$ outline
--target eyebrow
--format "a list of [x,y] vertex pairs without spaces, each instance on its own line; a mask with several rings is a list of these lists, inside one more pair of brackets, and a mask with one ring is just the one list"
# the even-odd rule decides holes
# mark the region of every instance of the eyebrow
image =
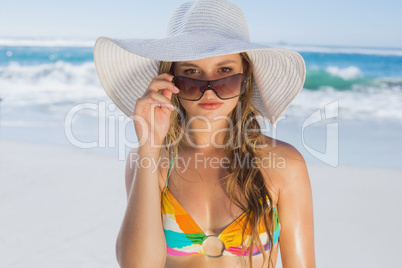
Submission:
[[195,64],[187,63],[183,63],[179,62],[177,63],[176,64],[180,67],[199,67]]
[[237,63],[237,61],[235,60],[228,60],[221,62],[216,65],[219,66],[230,64],[233,63]]
[[[179,62],[178,65],[180,67],[199,67],[198,65],[190,63],[183,62]],[[238,63],[236,62],[238,61],[234,60],[228,59],[230,60],[223,61],[218,63],[217,66],[221,66],[233,63]]]

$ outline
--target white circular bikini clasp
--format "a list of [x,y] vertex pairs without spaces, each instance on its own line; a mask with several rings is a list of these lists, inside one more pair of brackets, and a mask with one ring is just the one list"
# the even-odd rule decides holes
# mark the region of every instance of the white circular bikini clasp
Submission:
[[202,246],[205,252],[205,255],[209,257],[218,258],[216,257],[221,257],[224,249],[225,249],[225,246],[222,240],[219,239],[217,235],[207,235],[208,238],[203,242]]

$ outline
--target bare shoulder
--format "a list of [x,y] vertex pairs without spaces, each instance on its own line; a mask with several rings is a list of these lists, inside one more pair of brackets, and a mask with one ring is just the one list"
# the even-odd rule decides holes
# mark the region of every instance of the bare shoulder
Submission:
[[304,158],[296,148],[290,144],[267,136],[263,136],[262,141],[263,146],[258,151],[259,155],[262,159],[260,167],[266,175],[267,181],[267,186],[271,185],[278,191],[278,195],[291,185],[293,186],[303,184],[310,184],[306,164]]
[[[125,174],[125,182],[127,198],[129,197],[131,191],[131,187],[136,175],[137,167],[140,161],[138,152],[140,148],[132,148],[128,154],[126,159]],[[166,181],[166,177],[167,173],[167,168],[166,170],[158,166],[159,182],[160,190],[162,191]],[[163,149],[162,149],[160,154],[160,158],[166,158],[167,156],[167,151]],[[157,159],[155,162],[158,163]],[[161,167],[165,166],[167,165],[161,165],[163,166]]]
[[282,157],[288,160],[300,161],[304,163],[305,163],[304,159],[300,152],[292,145],[283,141],[276,139],[263,135],[260,144],[261,148],[259,151],[264,155],[270,155],[274,154],[278,157]]
[[305,161],[303,157],[295,147],[285,142],[267,137],[263,137],[265,146],[261,150],[263,155],[273,157],[282,164],[266,168],[262,168],[268,175],[267,184],[271,183],[277,188],[275,203],[279,216],[281,228],[280,241],[280,248],[283,267],[315,267],[314,238],[314,225],[313,208],[312,191],[309,177]]

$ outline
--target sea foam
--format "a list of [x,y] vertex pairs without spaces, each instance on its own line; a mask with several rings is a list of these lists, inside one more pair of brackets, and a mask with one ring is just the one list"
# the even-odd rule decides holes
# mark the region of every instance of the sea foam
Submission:
[[335,76],[339,77],[345,80],[349,80],[356,79],[364,76],[362,72],[359,68],[355,66],[351,66],[344,68],[340,68],[336,66],[330,66],[326,68],[326,71],[332,75]]

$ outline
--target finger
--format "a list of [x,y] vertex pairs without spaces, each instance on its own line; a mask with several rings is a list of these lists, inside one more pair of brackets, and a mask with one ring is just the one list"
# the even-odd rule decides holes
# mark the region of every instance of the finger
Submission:
[[174,84],[172,81],[174,76],[168,76],[164,78],[166,79],[170,79],[168,80],[173,86],[173,87],[174,90],[163,89],[159,91],[161,91],[161,95],[165,96],[166,97],[167,97],[170,101],[173,93],[178,94],[180,91]]
[[158,76],[157,77],[162,79],[163,80],[171,82],[173,80],[174,76],[167,73],[164,73]]
[[155,100],[159,103],[164,104],[171,104],[171,100],[167,97],[163,95],[156,92],[151,92],[149,95],[149,97]]
[[[159,108],[163,108],[165,107],[169,109],[169,110],[173,110],[175,109],[168,99],[161,95],[156,93],[156,98],[152,98],[151,96],[145,97],[144,97],[137,99],[137,104],[141,104],[140,105],[136,105],[136,107],[139,107],[147,105],[151,105],[152,107]],[[157,96],[158,94],[159,96],[159,97]]]
[[[173,76],[169,74],[165,73],[165,74],[160,75],[153,78],[146,92],[144,93],[147,93],[149,91],[159,91],[165,89],[169,90],[174,93],[178,93],[180,91],[179,90],[172,82]],[[167,97],[169,97],[172,95],[170,94],[163,94]]]
[[172,111],[176,109],[175,108],[171,103],[158,103],[158,102],[154,100],[154,101],[150,104],[156,108],[166,108]]
[[170,104],[159,104],[158,107],[159,108],[163,109],[166,108],[171,111],[174,111],[175,109],[175,107],[173,105],[169,103]]
[[162,87],[161,94],[162,95],[166,97],[170,100],[173,93],[179,93],[180,90],[176,87],[172,81],[173,81],[174,76],[167,73],[165,73],[159,76],[159,77],[163,79],[164,81],[168,81],[172,86],[173,84],[173,90],[166,90],[170,88],[164,89]]
[[173,93],[178,93],[179,91],[179,90],[171,81],[161,80],[153,80],[149,86],[148,89],[149,91],[153,91],[158,92],[159,90],[163,90],[165,89],[170,91]]

